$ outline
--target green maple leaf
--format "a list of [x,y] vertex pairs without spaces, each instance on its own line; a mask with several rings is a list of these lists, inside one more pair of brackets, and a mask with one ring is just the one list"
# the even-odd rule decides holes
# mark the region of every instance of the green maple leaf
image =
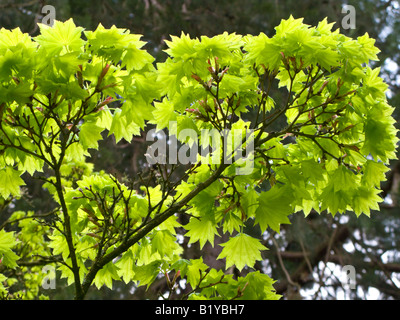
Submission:
[[181,37],[174,36],[170,36],[172,41],[166,40],[165,41],[165,42],[169,48],[164,51],[170,55],[170,56],[175,57],[179,57],[188,58],[192,56],[192,55],[196,55],[196,52],[195,45],[199,43],[199,39],[191,39],[189,35],[185,35],[182,31],[181,36]]
[[335,23],[328,23],[328,21],[326,17],[321,21],[319,22],[317,27],[316,30],[323,34],[329,35],[331,32],[332,28]]
[[13,84],[7,87],[0,86],[0,101],[3,102],[12,102],[14,101],[21,104],[26,103],[29,101],[29,97],[31,96],[33,92],[30,87],[30,83],[26,83],[22,84]]
[[123,138],[127,141],[131,142],[133,134],[134,135],[139,135],[140,133],[140,128],[135,122],[127,123],[127,118],[123,116],[121,116],[121,110],[115,110],[113,117],[113,118],[110,129],[109,135],[114,134],[117,143]]
[[24,76],[29,77],[32,75],[32,71],[34,67],[33,63],[28,61],[24,57],[29,55],[33,56],[35,54],[33,50],[27,51],[22,48],[22,44],[21,43],[18,51],[14,50],[7,49],[4,54],[0,54],[0,73],[3,80],[8,79],[12,76],[13,72],[17,72],[20,76]]
[[165,98],[160,102],[156,102],[154,103],[155,109],[153,112],[154,120],[151,120],[150,123],[155,124],[157,124],[157,131],[162,130],[169,127],[169,122],[175,120],[176,116],[174,112],[174,105],[172,101],[170,101],[166,98]]
[[381,182],[386,180],[386,176],[385,173],[390,170],[390,169],[381,162],[375,162],[371,160],[367,160],[365,164],[363,169],[364,173],[362,179],[362,183],[366,185],[367,186],[374,186],[379,188],[381,183]]
[[199,134],[199,130],[196,125],[194,121],[191,117],[183,116],[178,116],[177,119],[177,136],[179,140],[183,143],[188,143],[191,147],[195,141],[192,136],[187,135],[189,136],[179,135],[179,134],[182,130],[189,129],[193,130],[198,134]]
[[167,230],[158,230],[153,237],[151,242],[152,246],[152,251],[153,253],[157,252],[159,253],[161,257],[167,256],[168,257],[172,256],[174,254],[179,254],[181,248],[176,242],[176,238]]
[[94,283],[99,290],[105,284],[108,288],[112,289],[112,280],[120,280],[120,278],[117,272],[117,268],[114,263],[110,262],[109,261],[102,269],[98,271],[94,280]]
[[273,284],[275,281],[271,279],[268,275],[264,274],[259,271],[255,272],[251,272],[247,274],[245,278],[239,278],[239,280],[245,288],[243,291],[243,296],[240,297],[241,300],[277,300],[282,297],[276,293]]
[[243,225],[243,221],[239,218],[236,212],[232,211],[225,213],[223,228],[223,232],[225,233],[228,232],[231,234],[232,234],[234,230],[239,231],[242,225]]
[[381,160],[385,163],[394,156],[395,144],[397,140],[396,135],[396,129],[388,123],[386,119],[379,118],[376,116],[383,116],[377,112],[379,111],[372,111],[370,117],[366,121],[364,126],[365,130],[365,140],[364,145],[361,150],[365,154],[369,153],[373,156],[375,160]]
[[275,186],[268,191],[260,194],[259,201],[259,205],[255,213],[255,222],[259,224],[262,231],[264,231],[269,227],[275,231],[279,233],[280,228],[280,224],[291,224],[287,216],[293,212],[291,205],[293,198],[291,189],[287,187],[279,187]]
[[340,166],[334,170],[330,173],[328,183],[323,189],[320,195],[322,201],[321,210],[328,209],[331,214],[334,215],[338,212],[341,213],[346,212],[347,206],[351,204],[352,195],[357,188],[361,180],[359,175],[355,174],[344,166]]
[[84,40],[80,38],[83,30],[83,27],[77,27],[74,23],[72,18],[65,22],[55,21],[53,28],[44,24],[39,24],[41,34],[34,39],[51,55],[56,55],[62,53],[66,53],[72,51],[79,51],[83,48]]
[[98,141],[102,139],[101,133],[104,129],[92,123],[84,123],[81,128],[80,131],[79,136],[80,142],[84,148],[85,149],[91,148],[96,149],[98,148]]
[[331,66],[336,66],[338,63],[339,58],[339,54],[336,52],[330,49],[324,49],[319,51],[315,54],[315,55],[317,59],[325,69],[330,70]]
[[16,245],[16,241],[15,240],[12,232],[7,232],[3,230],[0,230],[0,265],[3,264],[7,267],[12,268],[18,267],[16,262],[19,258],[19,256],[14,253],[14,252],[10,249]]
[[276,33],[279,36],[284,35],[284,34],[308,27],[307,25],[303,24],[303,22],[304,18],[300,18],[296,19],[291,15],[288,19],[282,19],[280,24],[279,25],[275,27]]
[[115,26],[113,26],[109,29],[104,28],[104,26],[100,23],[97,27],[95,31],[85,31],[84,33],[88,40],[93,50],[99,50],[102,48],[112,48],[117,47],[121,48],[127,45],[127,41],[124,41],[123,29],[118,28]]
[[348,189],[344,190],[341,189],[335,190],[335,186],[338,184],[333,183],[329,183],[323,190],[321,194],[322,203],[321,206],[321,210],[328,209],[331,214],[334,215],[338,212],[341,213],[345,212],[346,209],[351,200],[351,196],[350,191],[353,191]]
[[99,24],[95,31],[85,31],[84,33],[87,38],[90,45],[90,49],[98,55],[117,62],[123,58],[122,61],[123,66],[127,64],[128,70],[135,69],[137,70],[142,68],[146,64],[153,61],[153,57],[143,50],[138,50],[146,43],[140,40],[141,35],[130,34],[128,30],[114,26],[109,29],[104,28],[103,24]]
[[153,261],[148,264],[140,266],[135,265],[133,268],[134,274],[135,272],[134,279],[135,280],[139,281],[139,286],[147,285],[147,289],[156,278],[160,271],[160,266],[163,262],[160,260],[157,260]]
[[208,268],[208,266],[204,263],[202,258],[198,258],[200,259],[190,260],[190,262],[187,266],[187,269],[185,270],[187,278],[188,283],[194,288],[199,284],[200,280],[200,279],[203,274]]
[[323,174],[323,170],[322,165],[311,159],[310,160],[306,160],[301,162],[301,168],[305,177],[308,178],[311,183],[316,184],[320,181],[324,180]]
[[25,185],[24,181],[20,178],[20,172],[15,170],[14,169],[10,167],[6,167],[5,169],[1,170],[0,171],[0,195],[1,195],[6,199],[11,195],[16,196],[20,196],[20,186]]
[[143,50],[141,50],[132,43],[128,47],[126,53],[125,53],[123,61],[126,65],[128,70],[139,70],[141,69],[148,64],[152,63],[154,59],[149,53]]
[[23,47],[24,48],[28,48],[35,49],[36,47],[35,43],[32,40],[28,33],[23,33],[19,27],[12,30],[7,30],[3,28],[0,31],[0,54],[2,55],[9,49],[14,49]]
[[244,211],[248,217],[254,217],[257,209],[259,205],[258,200],[259,194],[253,189],[250,189],[250,188],[245,191],[241,197],[241,205]]
[[271,39],[267,37],[263,32],[257,37],[251,39],[245,48],[249,53],[247,58],[251,63],[253,59],[255,63],[260,65],[264,64],[270,68],[270,69],[274,69],[278,68],[281,61],[280,53],[281,49],[279,45]]
[[68,287],[69,286],[73,284],[75,280],[74,279],[74,275],[70,268],[66,265],[61,265],[56,269],[61,272],[61,276],[60,277],[61,279],[65,278],[67,282]]
[[215,191],[210,188],[209,188],[198,193],[196,197],[195,197],[190,201],[190,205],[194,205],[192,206],[200,213],[201,213],[206,216],[212,216],[212,214],[215,204],[215,198],[216,196]]
[[352,190],[357,186],[360,178],[351,171],[344,166],[340,166],[332,173],[330,178],[332,182],[330,182],[333,186],[333,191],[336,192],[342,190]]
[[377,56],[377,55],[380,51],[381,50],[374,46],[375,42],[375,40],[376,39],[370,38],[368,33],[366,33],[362,36],[359,36],[357,39],[358,43],[361,45],[362,49],[361,48],[361,53],[364,57],[366,63],[369,60],[373,60],[377,61],[379,60]]
[[380,190],[373,188],[366,187],[362,186],[357,189],[354,196],[353,200],[353,204],[352,206],[357,216],[363,213],[368,216],[370,216],[370,210],[379,210],[379,203],[384,200],[379,196]]
[[65,262],[68,259],[69,253],[68,243],[65,240],[64,236],[60,234],[58,234],[54,232],[53,234],[49,236],[50,240],[49,247],[53,249],[53,254],[56,255],[61,254]]
[[259,240],[252,237],[244,233],[240,233],[223,244],[219,244],[224,248],[220,254],[216,259],[221,259],[226,258],[226,268],[228,268],[234,264],[241,272],[245,265],[252,267],[257,260],[262,260],[260,250],[268,250],[265,246],[261,244]]
[[118,260],[117,264],[116,264],[118,268],[118,276],[120,276],[127,285],[133,279],[135,274],[133,270],[134,266],[134,254],[132,249],[131,249],[126,252],[125,252],[120,260]]
[[204,248],[203,247],[208,240],[213,246],[214,242],[214,236],[219,234],[218,233],[215,222],[206,217],[202,217],[201,219],[191,218],[189,224],[185,225],[185,229],[189,231],[185,235],[190,238],[189,243],[193,243],[199,241],[200,243],[200,248]]

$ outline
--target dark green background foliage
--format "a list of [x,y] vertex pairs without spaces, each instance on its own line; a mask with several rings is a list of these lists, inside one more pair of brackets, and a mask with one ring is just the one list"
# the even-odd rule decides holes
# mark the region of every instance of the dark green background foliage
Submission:
[[[190,0],[124,0],[54,1],[0,0],[0,27],[11,29],[17,27],[35,37],[39,31],[36,23],[42,19],[41,8],[47,3],[55,7],[57,20],[64,21],[72,17],[76,25],[93,31],[100,22],[107,28],[115,25],[120,28],[127,28],[133,33],[143,34],[143,40],[149,43],[145,47],[159,62],[166,59],[164,40],[170,40],[170,35],[180,35],[182,31],[193,37],[204,35],[213,36],[225,31],[256,35],[263,32],[269,36],[274,35],[274,27],[291,14],[296,18],[303,17],[306,24],[315,25],[325,17],[331,22],[337,22],[333,29],[341,27],[341,22],[346,14],[342,13],[342,6],[346,3],[356,7],[356,28],[347,30],[341,29],[341,33],[354,38],[368,32],[371,37],[376,39],[376,46],[382,51],[379,55],[380,61],[374,62],[374,67],[381,66],[382,76],[389,85],[388,103],[395,107],[400,105],[400,94],[399,73],[396,65],[400,65],[400,1],[383,0],[341,1],[326,0],[322,1],[299,0],[279,1],[275,0],[261,1],[224,0],[220,1],[204,0],[200,1]],[[331,215],[311,213],[306,219],[299,215],[291,217],[291,225],[282,226],[280,234],[271,234],[261,240],[270,250],[263,253],[264,260],[255,266],[260,270],[266,270],[271,277],[278,280],[274,288],[287,299],[309,298],[320,299],[332,299],[344,297],[355,299],[374,297],[385,299],[400,299],[400,293],[400,214],[399,197],[400,165],[398,161],[392,161],[387,181],[382,185],[382,197],[391,200],[381,204],[381,213],[372,212],[371,217],[350,215]],[[137,175],[145,164],[144,154],[146,149],[144,138],[135,137],[133,142],[122,140],[117,144],[112,136],[101,141],[99,151],[91,151],[96,170],[104,170],[120,177]],[[24,196],[9,207],[0,208],[0,224],[15,210],[34,210],[47,213],[54,205],[38,181],[27,180]],[[145,286],[133,291],[122,282],[116,283],[112,291],[106,288],[90,291],[88,298],[135,299],[154,298],[166,289],[164,279],[155,282],[145,294]],[[340,266],[347,264],[354,265],[356,272],[357,290],[343,289]],[[220,252],[220,247],[207,244],[201,250],[198,245],[185,245],[184,258],[198,257],[202,251],[215,258]],[[69,298],[73,296],[72,288],[65,289],[60,279],[55,290],[45,292],[53,298]],[[249,226],[247,233],[256,235],[258,231]],[[400,108],[393,113],[396,120],[400,119]],[[279,104],[280,92],[274,92],[274,96]],[[220,267],[215,260],[214,267]]]

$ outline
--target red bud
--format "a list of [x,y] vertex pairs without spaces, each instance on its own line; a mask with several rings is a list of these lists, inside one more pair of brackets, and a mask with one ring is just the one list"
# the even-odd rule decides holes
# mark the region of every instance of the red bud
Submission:
[[104,106],[114,101],[114,98],[110,97],[108,97],[98,105],[98,110]]
[[100,85],[108,71],[110,67],[110,64],[106,64],[106,65],[103,69],[98,79],[98,82],[96,88],[98,90],[100,89]]
[[318,92],[319,95],[324,89],[328,83],[328,80],[326,80],[322,85]]
[[103,77],[106,75],[110,67],[110,64],[106,64],[106,66],[104,67],[100,76]]
[[199,76],[195,74],[192,74],[191,77],[200,83],[204,83],[203,82]]
[[102,238],[98,235],[94,233],[87,233],[87,235],[94,238],[100,239]]

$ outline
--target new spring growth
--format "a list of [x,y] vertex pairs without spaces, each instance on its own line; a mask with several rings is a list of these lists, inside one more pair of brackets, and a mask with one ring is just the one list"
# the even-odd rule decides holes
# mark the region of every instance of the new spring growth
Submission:
[[287,70],[290,68],[289,65],[288,60],[283,52],[280,52],[281,58],[284,65]]
[[98,111],[102,110],[103,107],[108,104],[114,101],[114,98],[112,97],[107,97],[106,99],[98,104],[97,109]]
[[328,84],[328,80],[324,81],[324,82],[318,91],[317,93],[319,96],[327,85]]
[[196,119],[203,120],[203,121],[207,121],[210,120],[206,116],[202,114],[200,110],[196,108],[197,109],[189,108],[188,108],[184,110],[186,111],[186,112],[194,114]]
[[191,76],[191,77],[202,85],[206,90],[210,90],[211,84],[209,83],[205,83],[198,75],[193,73]]
[[77,72],[77,77],[78,83],[81,88],[84,88],[83,83],[82,69],[82,65],[80,65],[78,66],[80,70],[78,71]]
[[100,86],[105,76],[110,68],[110,64],[106,64],[106,65],[103,69],[98,79],[98,82],[96,86],[96,91],[101,91]]

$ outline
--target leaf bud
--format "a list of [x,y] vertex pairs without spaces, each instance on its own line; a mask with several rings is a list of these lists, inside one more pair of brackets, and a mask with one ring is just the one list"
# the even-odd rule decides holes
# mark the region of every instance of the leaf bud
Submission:
[[202,84],[204,83],[200,77],[196,74],[195,75],[194,73],[190,76],[197,81]]
[[114,98],[112,97],[107,97],[105,100],[98,104],[97,108],[98,107],[97,111],[98,110],[101,110],[99,109],[110,103],[114,101]]
[[98,82],[96,86],[96,90],[99,91],[100,89],[100,85],[102,82],[110,67],[110,64],[106,64],[106,65],[103,69],[98,79]]
[[324,89],[327,85],[328,84],[328,80],[326,80],[322,85],[318,91],[317,93],[318,95],[321,94]]

